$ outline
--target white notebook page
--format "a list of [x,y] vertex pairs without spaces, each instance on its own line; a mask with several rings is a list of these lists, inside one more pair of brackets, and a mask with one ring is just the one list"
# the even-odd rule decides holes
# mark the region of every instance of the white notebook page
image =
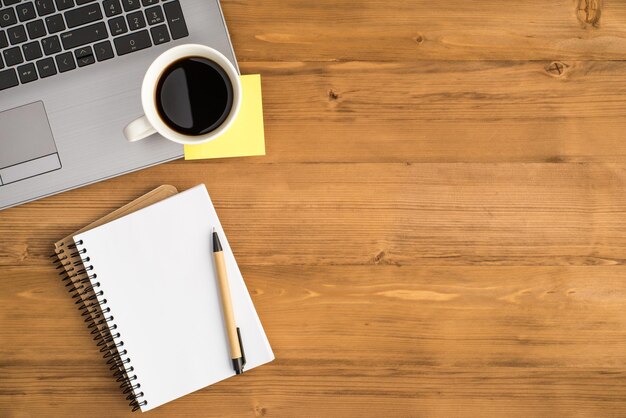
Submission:
[[75,242],[82,241],[96,277],[92,282],[99,282],[103,294],[99,299],[106,299],[115,323],[133,367],[141,387],[137,392],[144,392],[144,396],[137,401],[148,401],[140,410],[147,411],[172,400],[234,375],[213,262],[211,243],[212,227],[218,232],[223,246],[237,325],[240,329],[247,362],[246,371],[274,359],[273,354],[227,240],[204,185],[200,185],[156,204],[74,237]]

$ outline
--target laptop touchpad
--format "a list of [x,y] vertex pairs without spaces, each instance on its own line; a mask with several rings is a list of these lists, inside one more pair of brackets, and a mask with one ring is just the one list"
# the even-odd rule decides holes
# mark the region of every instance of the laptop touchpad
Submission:
[[4,185],[62,168],[49,124],[44,105],[42,101],[37,102],[0,112],[0,185]]

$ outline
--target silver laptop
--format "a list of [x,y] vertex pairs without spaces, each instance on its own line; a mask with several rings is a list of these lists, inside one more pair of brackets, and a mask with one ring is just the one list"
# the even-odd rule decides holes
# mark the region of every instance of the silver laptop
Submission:
[[123,135],[123,128],[131,121],[141,115],[140,89],[143,76],[149,65],[161,52],[178,44],[197,43],[208,45],[222,52],[238,68],[218,0],[0,0],[0,210],[16,205],[181,157],[183,153],[183,147],[155,135],[143,141],[128,143]]

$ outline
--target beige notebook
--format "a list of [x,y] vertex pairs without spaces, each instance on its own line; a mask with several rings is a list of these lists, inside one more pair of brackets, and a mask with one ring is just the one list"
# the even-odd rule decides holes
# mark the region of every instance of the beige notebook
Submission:
[[77,301],[89,315],[96,316],[90,324],[104,354],[108,358],[134,409],[149,410],[177,398],[234,375],[229,350],[210,244],[211,229],[215,228],[222,240],[237,325],[241,331],[246,360],[246,371],[273,360],[274,356],[214,208],[203,184],[110,222],[75,235],[67,248],[73,255],[82,257],[82,264],[76,274],[87,278],[78,285],[86,285],[83,300]]

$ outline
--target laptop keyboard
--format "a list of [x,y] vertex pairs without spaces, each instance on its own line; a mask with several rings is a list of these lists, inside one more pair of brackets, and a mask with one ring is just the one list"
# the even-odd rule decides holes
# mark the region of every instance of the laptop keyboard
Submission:
[[179,1],[160,0],[0,0],[0,91],[73,70],[188,36],[187,28]]

